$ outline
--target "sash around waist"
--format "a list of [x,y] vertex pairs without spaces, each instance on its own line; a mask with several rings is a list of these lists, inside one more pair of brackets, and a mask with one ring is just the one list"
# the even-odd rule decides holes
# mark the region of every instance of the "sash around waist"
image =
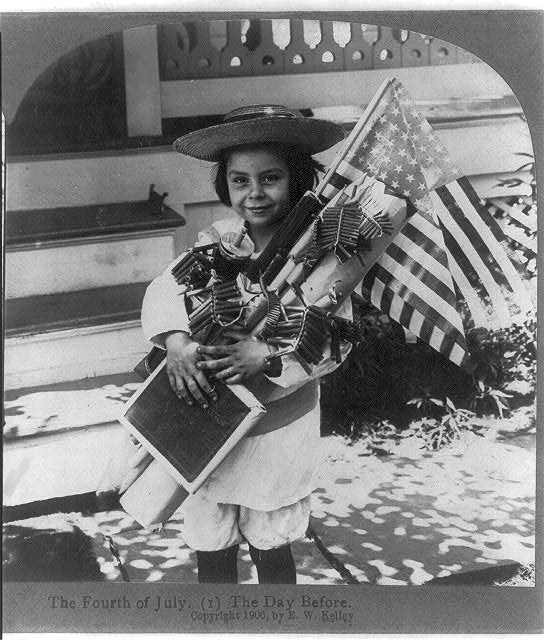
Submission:
[[255,426],[247,435],[247,437],[252,437],[265,434],[284,427],[307,414],[314,408],[319,401],[319,382],[316,380],[311,380],[288,395],[264,404],[266,412]]

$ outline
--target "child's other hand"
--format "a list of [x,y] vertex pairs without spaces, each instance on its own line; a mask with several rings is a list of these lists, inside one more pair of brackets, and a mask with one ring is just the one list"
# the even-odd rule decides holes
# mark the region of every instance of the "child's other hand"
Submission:
[[171,386],[178,396],[183,398],[191,406],[196,400],[203,408],[207,408],[209,400],[206,396],[216,400],[217,396],[213,386],[208,382],[205,373],[197,367],[199,356],[197,352],[199,344],[190,338],[189,334],[182,332],[174,332],[167,335],[164,342],[167,350],[166,363],[166,370]]
[[197,351],[207,358],[198,362],[196,366],[201,370],[212,372],[215,378],[229,384],[239,383],[244,379],[255,375],[264,371],[267,364],[265,359],[270,353],[266,343],[241,332],[227,331],[223,335],[236,341],[230,344],[210,346],[199,345]]

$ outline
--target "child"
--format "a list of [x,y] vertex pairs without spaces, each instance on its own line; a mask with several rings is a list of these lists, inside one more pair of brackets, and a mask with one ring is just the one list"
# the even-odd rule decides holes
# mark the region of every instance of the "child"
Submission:
[[[197,551],[198,582],[237,582],[237,553],[240,542],[246,540],[261,583],[296,583],[296,572],[290,544],[305,534],[310,515],[310,495],[315,487],[319,461],[320,410],[318,378],[332,371],[337,365],[331,360],[328,346],[322,362],[308,375],[293,356],[283,356],[278,367],[268,363],[269,347],[265,341],[234,331],[224,333],[233,342],[214,346],[199,345],[190,335],[184,297],[169,270],[149,284],[143,304],[142,325],[147,338],[167,351],[167,371],[173,390],[189,404],[198,403],[205,409],[215,398],[214,384],[243,382],[267,408],[266,417],[239,443],[198,491],[185,500],[184,537],[188,545]],[[311,156],[332,146],[343,138],[342,129],[332,122],[301,117],[281,106],[250,106],[230,112],[221,124],[184,135],[174,143],[177,151],[195,158],[217,162],[214,185],[221,202],[232,209],[240,218],[219,221],[199,236],[202,243],[218,240],[222,233],[239,229],[244,222],[257,255],[264,249],[282,222],[304,193],[315,186],[318,166]],[[237,280],[245,301],[253,305],[262,298],[261,288],[241,274]],[[349,299],[337,314],[351,317]]]

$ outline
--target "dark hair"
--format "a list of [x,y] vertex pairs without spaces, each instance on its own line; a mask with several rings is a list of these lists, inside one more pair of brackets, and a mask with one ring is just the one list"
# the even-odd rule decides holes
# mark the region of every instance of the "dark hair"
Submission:
[[293,207],[307,190],[311,190],[317,184],[318,172],[324,172],[324,167],[318,161],[314,160],[308,152],[299,146],[290,146],[278,143],[254,145],[243,145],[227,149],[222,152],[220,161],[214,167],[212,171],[212,181],[220,201],[226,206],[230,207],[231,205],[226,174],[228,158],[231,152],[247,149],[262,148],[275,154],[285,162],[289,172],[290,203]]

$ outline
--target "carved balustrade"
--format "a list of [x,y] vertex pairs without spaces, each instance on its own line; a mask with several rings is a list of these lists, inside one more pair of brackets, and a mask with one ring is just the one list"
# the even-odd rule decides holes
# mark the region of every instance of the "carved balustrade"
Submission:
[[[479,62],[478,58],[465,50],[447,42],[418,33],[381,26],[326,21],[280,20],[257,19],[208,22],[189,22],[159,25],[158,40],[160,79],[164,81],[198,78],[306,73],[320,73],[330,71],[395,68]],[[290,36],[286,42],[286,22]]]

